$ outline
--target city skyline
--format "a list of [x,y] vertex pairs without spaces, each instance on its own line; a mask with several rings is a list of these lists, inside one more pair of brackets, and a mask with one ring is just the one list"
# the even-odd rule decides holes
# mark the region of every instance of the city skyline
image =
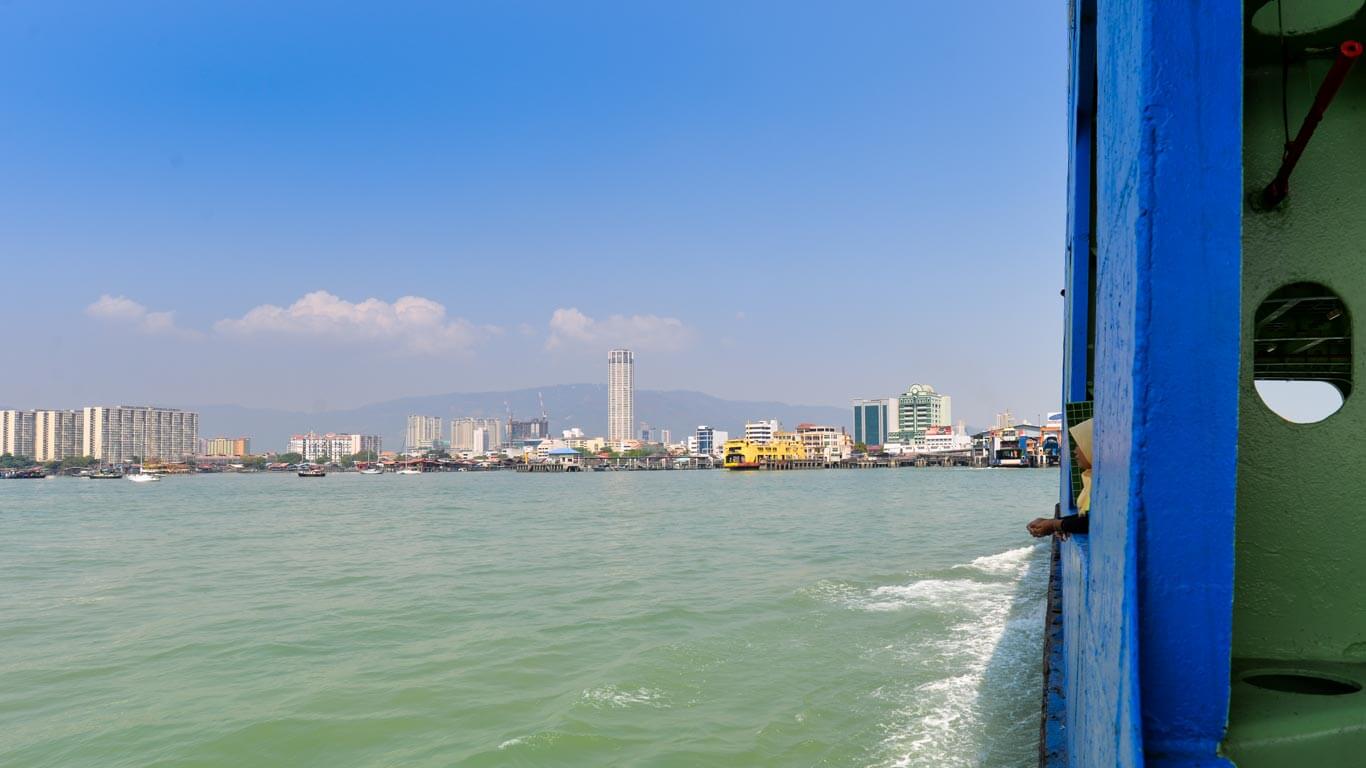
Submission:
[[[10,181],[0,193],[11,226],[0,228],[8,284],[0,320],[27,334],[25,376],[0,385],[0,406],[76,407],[91,400],[326,411],[411,396],[503,390],[601,380],[600,350],[621,345],[649,358],[636,388],[698,391],[726,398],[830,405],[928,380],[956,395],[965,419],[983,423],[1002,406],[1033,414],[1059,407],[1063,198],[1038,191],[1065,188],[1065,11],[1004,4],[968,25],[957,8],[884,4],[819,15],[781,5],[622,6],[605,15],[574,6],[386,7],[382,24],[355,6],[329,9],[327,35],[313,35],[314,13],[281,6],[263,23],[252,8],[130,5],[112,8],[13,3],[0,12],[0,61],[26,78],[0,106],[0,154]],[[925,73],[943,66],[976,84],[970,92]],[[56,267],[88,278],[56,290],[50,278]],[[905,29],[936,29],[916,46],[905,46]],[[993,57],[966,56],[989,44]]]

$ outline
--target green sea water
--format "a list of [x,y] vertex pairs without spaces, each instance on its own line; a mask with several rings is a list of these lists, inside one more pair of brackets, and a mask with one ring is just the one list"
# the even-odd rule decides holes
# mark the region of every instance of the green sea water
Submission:
[[1058,475],[1050,471],[903,469],[758,473],[660,472],[521,475],[508,472],[296,478],[293,474],[174,477],[157,484],[66,479],[0,481],[0,765],[11,767],[199,766],[1025,766],[1036,761],[1045,550],[1027,539],[1023,523],[1052,509]]

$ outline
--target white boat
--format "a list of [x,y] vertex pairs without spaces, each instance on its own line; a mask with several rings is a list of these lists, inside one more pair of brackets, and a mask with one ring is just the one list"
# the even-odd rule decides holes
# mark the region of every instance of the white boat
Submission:
[[377,467],[367,467],[367,468],[360,470],[360,474],[372,475],[376,475],[383,474],[384,472],[383,468]]
[[423,474],[422,470],[411,468],[403,468],[405,469],[398,470],[395,474],[404,475],[412,475]]
[[158,482],[162,479],[158,475],[143,473],[125,475],[130,482],[141,483]]

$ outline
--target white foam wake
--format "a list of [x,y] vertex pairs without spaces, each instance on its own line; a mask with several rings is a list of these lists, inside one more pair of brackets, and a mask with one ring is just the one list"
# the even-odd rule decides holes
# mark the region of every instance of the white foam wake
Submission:
[[[997,693],[982,694],[989,676],[1007,685],[1031,678],[1041,640],[1046,568],[1042,567],[1043,546],[1027,546],[976,559],[949,570],[964,576],[931,578],[863,590],[826,587],[822,590],[849,609],[874,612],[911,611],[925,614],[916,634],[891,650],[895,666],[919,682],[897,682],[896,675],[873,695],[894,701],[895,714],[882,724],[885,734],[874,765],[901,768],[983,766],[993,734],[985,733],[983,702]],[[942,623],[945,629],[933,633],[924,630]],[[933,670],[932,680],[924,681],[925,670]]]

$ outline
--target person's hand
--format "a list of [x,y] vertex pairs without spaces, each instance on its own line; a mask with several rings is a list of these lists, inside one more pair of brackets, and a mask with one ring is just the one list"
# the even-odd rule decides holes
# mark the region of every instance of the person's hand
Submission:
[[1061,521],[1053,518],[1037,518],[1027,523],[1027,530],[1034,537],[1039,538],[1058,533],[1061,531]]

